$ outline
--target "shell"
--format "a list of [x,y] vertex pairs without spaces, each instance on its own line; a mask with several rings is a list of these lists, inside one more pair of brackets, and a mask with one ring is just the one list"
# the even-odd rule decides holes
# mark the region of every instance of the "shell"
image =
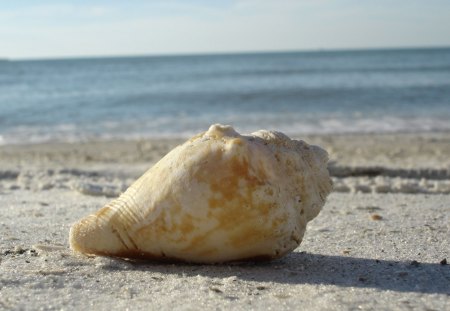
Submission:
[[171,151],[134,183],[119,197],[92,215],[88,216],[72,226],[70,233],[70,245],[73,250],[87,254],[139,259],[165,260],[201,263],[217,263],[235,261],[278,258],[293,250],[301,243],[307,223],[319,213],[332,186],[327,169],[328,154],[323,149],[290,138],[279,132],[261,130],[250,135],[240,135],[231,126],[211,125],[207,132],[198,135]]

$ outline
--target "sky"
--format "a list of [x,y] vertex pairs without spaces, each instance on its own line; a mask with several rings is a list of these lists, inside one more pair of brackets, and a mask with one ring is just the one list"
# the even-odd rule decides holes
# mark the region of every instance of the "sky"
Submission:
[[16,0],[12,1],[0,0],[0,58],[21,59],[74,57],[214,53],[265,51],[287,51],[304,50],[421,47],[450,46],[450,0],[286,0],[236,0],[232,1],[218,0],[131,0],[127,1],[107,0],[80,0],[76,1],[54,0]]

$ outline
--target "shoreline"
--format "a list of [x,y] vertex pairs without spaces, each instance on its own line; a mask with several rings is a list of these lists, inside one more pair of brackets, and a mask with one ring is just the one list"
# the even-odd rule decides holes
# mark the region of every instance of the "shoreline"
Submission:
[[[17,146],[48,145],[82,144],[97,143],[111,143],[122,142],[145,141],[163,141],[167,140],[172,141],[184,141],[201,132],[201,131],[191,134],[182,135],[184,134],[177,135],[175,134],[168,136],[148,136],[124,138],[119,137],[117,138],[94,138],[70,141],[55,140],[45,141],[27,142],[23,143],[17,142],[0,144],[0,148],[5,147]],[[388,131],[384,132],[341,132],[319,133],[301,133],[285,134],[293,139],[311,138],[330,137],[338,138],[339,137],[360,137],[375,136],[384,137],[393,136],[406,137],[410,136],[419,137],[450,137],[450,130],[433,130],[431,131],[398,131],[392,132]],[[243,133],[243,135],[248,135],[251,133]],[[255,129],[255,131],[262,130],[260,129]]]
[[[329,152],[331,162],[341,159],[349,163],[355,157],[362,162],[361,148],[368,148],[372,154],[377,152],[384,151],[390,148],[394,151],[403,151],[405,159],[420,157],[420,152],[429,147],[438,148],[433,159],[436,163],[429,162],[429,167],[450,167],[450,161],[442,163],[437,163],[438,160],[443,160],[448,157],[441,157],[441,154],[450,151],[450,147],[445,144],[450,143],[450,132],[441,132],[373,133],[361,133],[305,134],[287,135],[293,139],[303,140],[310,144],[320,145]],[[2,156],[12,153],[19,155],[25,155],[29,152],[43,154],[48,154],[78,150],[82,153],[88,153],[97,146],[97,150],[101,147],[111,151],[114,147],[119,148],[128,155],[134,152],[140,153],[147,151],[153,152],[152,146],[157,146],[159,155],[164,156],[162,152],[167,151],[189,139],[191,137],[173,137],[169,138],[114,139],[80,141],[76,142],[47,142],[16,144],[8,144],[0,145],[0,164],[3,160]],[[106,160],[122,162],[120,158],[114,158],[99,157],[99,161]],[[399,154],[392,153],[390,161],[398,160]],[[350,154],[347,148],[355,148],[359,152]],[[77,160],[83,163],[83,157]],[[367,161],[371,161],[373,157],[368,157]],[[139,153],[138,157],[146,158]],[[414,167],[421,163],[415,162]],[[367,164],[376,165],[376,162]],[[125,148],[131,148],[128,152]],[[349,147],[344,148],[345,144]],[[101,151],[103,155],[106,153]]]
[[[0,146],[0,182],[0,190],[22,189],[72,188],[85,194],[113,196],[120,193],[136,179],[173,148],[186,140],[183,139],[148,139],[144,140],[122,140],[73,143],[52,143]],[[329,154],[329,170],[334,183],[334,191],[340,192],[387,193],[411,193],[450,194],[450,134],[421,134],[369,135],[317,135],[300,137],[307,142],[323,147]]]

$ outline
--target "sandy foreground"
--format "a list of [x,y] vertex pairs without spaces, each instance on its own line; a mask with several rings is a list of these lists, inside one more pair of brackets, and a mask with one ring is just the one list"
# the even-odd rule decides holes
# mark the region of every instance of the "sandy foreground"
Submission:
[[450,133],[432,134],[310,136],[301,138],[326,148],[330,154],[330,169],[335,187],[321,213],[309,225],[303,242],[297,250],[284,258],[273,262],[224,265],[208,265],[137,263],[101,257],[91,258],[71,253],[68,244],[69,226],[82,217],[94,212],[120,193],[162,156],[183,140],[151,140],[29,145],[0,147],[0,310],[42,310],[78,309],[117,310],[180,309],[185,310],[222,309],[369,310],[450,310],[450,256]]

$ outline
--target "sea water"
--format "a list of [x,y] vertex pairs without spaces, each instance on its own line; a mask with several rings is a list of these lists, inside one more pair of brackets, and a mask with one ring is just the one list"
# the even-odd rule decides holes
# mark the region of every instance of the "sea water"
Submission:
[[430,49],[331,51],[240,54],[134,57],[13,61],[0,61],[0,144],[54,141],[80,141],[96,139],[125,139],[159,137],[185,137],[207,129],[210,124],[217,123],[231,124],[241,132],[251,132],[262,128],[281,131],[293,135],[302,134],[411,132],[450,131],[450,48]]

